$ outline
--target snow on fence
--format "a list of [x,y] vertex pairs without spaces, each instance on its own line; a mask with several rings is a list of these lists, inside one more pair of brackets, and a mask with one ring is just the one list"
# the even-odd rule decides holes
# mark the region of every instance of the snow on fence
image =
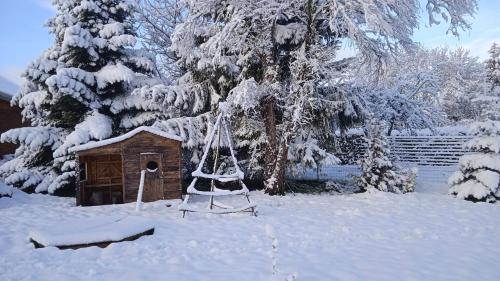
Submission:
[[454,166],[458,163],[458,159],[467,151],[464,148],[464,143],[472,138],[469,136],[395,136],[388,138],[388,140],[392,158],[397,162],[412,164],[419,166]]
[[[471,136],[392,136],[387,139],[391,153],[390,156],[397,165],[404,168],[418,167],[417,181],[417,185],[434,186],[441,186],[446,185],[446,180],[456,169],[460,156],[467,152],[463,147],[466,141],[470,140]],[[331,165],[323,167],[319,170],[313,169],[308,169],[304,173],[290,177],[294,179],[309,180],[349,180],[352,176],[359,175],[360,171],[356,165]],[[353,154],[361,157],[362,154]]]

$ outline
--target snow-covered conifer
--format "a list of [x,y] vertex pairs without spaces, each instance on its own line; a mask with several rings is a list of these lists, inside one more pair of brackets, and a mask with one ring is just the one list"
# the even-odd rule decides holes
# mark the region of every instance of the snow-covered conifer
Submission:
[[487,79],[493,92],[497,91],[500,92],[500,46],[496,43],[494,43],[491,47],[489,51],[490,56],[486,62],[487,72]]
[[357,184],[362,190],[367,191],[373,189],[377,189],[385,192],[404,193],[413,191],[415,183],[415,172],[411,171],[402,171],[397,169],[389,158],[389,151],[386,139],[381,122],[373,118],[368,125],[367,131],[368,137],[366,138],[367,146],[367,150],[365,156],[357,162],[360,165],[362,174],[357,179]]
[[461,157],[459,161],[459,170],[454,173],[448,180],[450,186],[449,193],[459,198],[474,201],[480,201],[493,202],[500,199],[500,121],[485,121],[472,124],[470,130],[475,137],[464,145],[470,152]]
[[153,64],[149,57],[133,48],[136,42],[135,36],[129,19],[133,11],[133,6],[127,0],[55,0],[56,15],[48,21],[47,26],[55,38],[53,45],[28,67],[23,76],[27,81],[21,90],[13,99],[12,103],[21,106],[24,118],[33,126],[10,130],[2,135],[1,140],[20,144],[14,159],[1,166],[0,173],[6,177],[6,183],[22,188],[33,188],[38,192],[47,191],[51,193],[64,186],[73,187],[75,176],[75,166],[74,155],[68,152],[68,148],[93,140],[100,140],[123,132],[131,128],[144,124],[150,124],[160,115],[157,111],[161,105],[148,103],[137,96],[131,96],[132,90],[147,83],[153,71]]
[[500,120],[500,45],[494,43],[489,51],[490,57],[486,62],[487,82],[486,88],[486,93],[480,97],[475,100],[478,104],[479,103],[482,109],[482,117],[493,120]]

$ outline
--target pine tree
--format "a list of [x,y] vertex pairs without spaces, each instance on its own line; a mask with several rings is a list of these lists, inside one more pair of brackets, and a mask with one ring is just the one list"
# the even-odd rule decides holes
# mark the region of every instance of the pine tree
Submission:
[[11,130],[2,135],[2,141],[19,143],[20,147],[16,152],[16,157],[0,167],[0,173],[6,177],[6,183],[25,189],[32,188],[37,192],[53,192],[64,186],[74,188],[75,168],[74,154],[68,152],[69,148],[93,140],[99,140],[120,134],[129,129],[144,124],[151,124],[159,115],[159,105],[146,102],[139,97],[131,95],[132,90],[148,82],[153,71],[153,64],[150,58],[133,48],[136,42],[130,19],[133,6],[126,0],[57,0],[53,2],[58,13],[48,21],[47,26],[55,38],[54,44],[35,61],[29,65],[24,74],[27,82],[22,89],[13,99],[13,103],[23,108],[23,117],[34,126]]
[[393,164],[389,157],[389,150],[387,144],[386,138],[383,132],[383,127],[377,119],[372,119],[369,124],[367,129],[368,137],[366,138],[367,146],[367,150],[365,156],[357,162],[361,168],[362,174],[357,179],[358,186],[364,191],[368,191],[375,189],[386,192],[403,193],[414,191],[415,179],[415,172],[411,171],[399,171]]
[[487,73],[487,80],[491,88],[492,92],[496,92],[496,91],[500,92],[500,47],[497,43],[493,43],[489,51],[490,56],[488,60],[486,61]]
[[500,120],[500,47],[498,44],[494,43],[489,51],[490,56],[486,63],[487,81],[487,93],[474,101],[478,102],[482,109],[482,117],[487,119],[496,120]]
[[465,144],[465,148],[471,151],[460,158],[458,169],[448,180],[450,186],[449,193],[459,198],[474,201],[479,201],[494,202],[500,198],[500,121],[485,121],[483,122],[477,122],[472,125],[470,129],[474,138]]

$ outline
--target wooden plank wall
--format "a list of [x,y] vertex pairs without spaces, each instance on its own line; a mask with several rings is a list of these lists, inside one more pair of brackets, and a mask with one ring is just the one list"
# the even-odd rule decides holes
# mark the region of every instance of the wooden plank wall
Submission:
[[[11,107],[10,102],[0,99],[0,134],[1,134],[9,130],[14,128],[18,128],[23,126],[21,111],[20,107]],[[0,143],[0,157],[7,154],[11,154],[15,152],[15,150],[18,146],[17,144],[7,143]],[[29,126],[29,123],[24,125]]]
[[397,162],[413,164],[420,166],[453,166],[457,164],[459,158],[467,152],[464,148],[464,144],[472,138],[469,136],[390,136],[388,140],[391,158]]
[[141,132],[132,138],[123,142],[122,146],[123,156],[123,166],[125,198],[125,202],[132,202],[137,199],[137,195],[140,177],[140,153],[162,153],[161,174],[165,199],[172,199],[181,198],[181,188],[180,153],[180,142],[163,138],[146,132]]

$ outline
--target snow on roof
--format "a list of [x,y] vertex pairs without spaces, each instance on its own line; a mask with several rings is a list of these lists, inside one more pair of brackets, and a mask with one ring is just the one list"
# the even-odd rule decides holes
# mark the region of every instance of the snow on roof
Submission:
[[16,93],[19,87],[19,86],[15,84],[7,79],[1,76],[0,77],[0,99],[10,101],[11,97]]
[[68,150],[71,152],[76,152],[95,148],[100,147],[107,145],[112,144],[126,140],[141,132],[148,132],[165,138],[174,140],[179,141],[183,141],[179,136],[167,133],[157,129],[151,127],[145,126],[141,126],[127,133],[120,136],[99,141],[95,141],[91,142],[81,145],[73,147]]

